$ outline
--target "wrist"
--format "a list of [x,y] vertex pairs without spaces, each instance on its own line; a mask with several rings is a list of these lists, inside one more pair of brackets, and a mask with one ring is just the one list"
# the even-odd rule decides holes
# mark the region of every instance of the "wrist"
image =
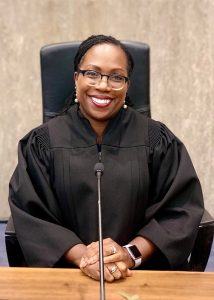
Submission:
[[[129,268],[133,268],[132,269],[136,268],[142,264],[142,255],[140,251],[139,250],[136,245],[128,244],[124,246],[123,246],[126,250],[130,259],[129,260]],[[130,261],[131,259],[131,263]]]
[[126,264],[128,268],[129,269],[130,269],[134,268],[135,264],[134,260],[132,259],[126,247],[123,246],[124,250],[126,253]]
[[81,259],[86,249],[86,246],[83,244],[78,244],[74,246],[67,251],[64,256],[67,262],[71,263],[79,267],[80,265]]

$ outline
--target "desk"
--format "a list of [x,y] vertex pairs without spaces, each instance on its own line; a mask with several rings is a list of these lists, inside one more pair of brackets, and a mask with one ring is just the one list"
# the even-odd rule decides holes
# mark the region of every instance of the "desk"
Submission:
[[[0,300],[48,300],[84,300],[88,299],[93,300],[98,300],[100,296],[99,291],[99,282],[89,278],[83,274],[80,270],[74,269],[12,268],[0,267]],[[105,284],[106,300],[118,300],[129,299],[120,293],[125,293],[140,296],[128,298],[132,300],[155,300],[159,299],[166,300],[175,300],[179,299],[186,300],[201,299],[199,300],[210,299],[214,300],[214,273],[173,272],[153,271],[133,271],[133,276],[125,279]]]

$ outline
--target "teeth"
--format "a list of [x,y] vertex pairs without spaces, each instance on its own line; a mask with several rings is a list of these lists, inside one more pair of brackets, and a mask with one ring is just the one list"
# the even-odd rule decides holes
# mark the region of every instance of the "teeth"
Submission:
[[100,104],[109,104],[110,102],[110,100],[108,99],[97,99],[99,98],[92,97],[92,100],[97,103]]

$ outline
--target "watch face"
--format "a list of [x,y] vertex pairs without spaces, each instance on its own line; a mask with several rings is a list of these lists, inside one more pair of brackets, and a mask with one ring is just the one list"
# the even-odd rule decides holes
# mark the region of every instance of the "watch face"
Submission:
[[130,246],[129,248],[133,254],[135,258],[136,259],[142,257],[141,253],[140,252],[136,246],[134,245]]

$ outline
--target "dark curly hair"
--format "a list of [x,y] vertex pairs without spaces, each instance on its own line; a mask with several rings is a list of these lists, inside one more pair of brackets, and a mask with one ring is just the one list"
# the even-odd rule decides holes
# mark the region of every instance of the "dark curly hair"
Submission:
[[74,71],[76,72],[78,69],[79,65],[87,51],[92,47],[99,44],[104,44],[104,43],[108,44],[112,44],[117,46],[121,48],[124,52],[126,56],[127,60],[128,68],[128,77],[130,77],[133,70],[134,64],[133,59],[131,55],[124,45],[118,40],[111,36],[99,35],[93,35],[89,37],[81,43],[74,59]]

